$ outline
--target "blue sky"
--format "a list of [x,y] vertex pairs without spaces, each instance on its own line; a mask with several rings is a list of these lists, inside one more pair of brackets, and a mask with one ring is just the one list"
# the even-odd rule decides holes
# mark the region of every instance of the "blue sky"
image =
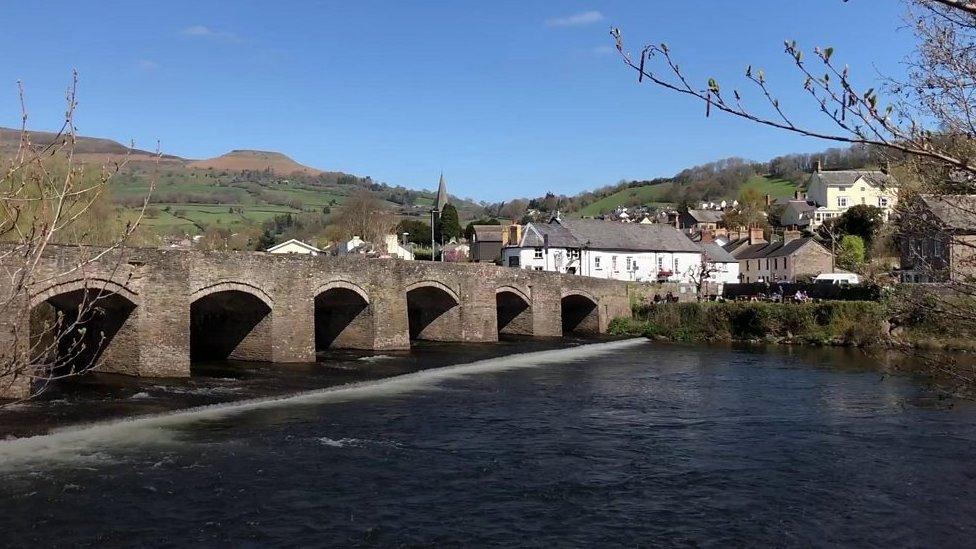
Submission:
[[801,80],[782,51],[783,39],[795,39],[803,46],[832,45],[836,56],[873,83],[879,73],[898,75],[913,42],[910,32],[902,28],[903,3],[891,0],[636,1],[599,2],[502,0],[206,2],[151,2],[6,2],[4,8],[6,54],[0,58],[0,125],[17,126],[19,118],[15,81],[24,80],[33,129],[57,128],[72,68],[80,72],[79,132],[152,148],[158,138],[165,152],[193,158],[216,156],[234,148],[277,150],[317,168],[344,171],[414,188],[433,188],[442,169],[453,193],[490,201],[554,192],[570,194],[627,179],[671,175],[685,167],[732,155],[761,160],[783,153],[820,150],[827,145],[717,115],[706,120],[701,105],[659,89],[638,85],[612,49],[608,27],[620,27],[632,50],[647,42],[667,42],[690,75],[703,85],[713,75],[726,88],[746,85],[741,76],[746,65],[763,66],[785,104],[798,105],[799,120],[816,120],[810,102],[801,95]]

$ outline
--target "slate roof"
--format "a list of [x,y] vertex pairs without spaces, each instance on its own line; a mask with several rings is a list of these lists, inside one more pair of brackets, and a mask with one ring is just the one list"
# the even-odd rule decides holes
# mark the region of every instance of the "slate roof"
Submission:
[[549,245],[553,247],[566,248],[577,248],[581,247],[580,242],[565,228],[556,224],[543,224],[529,223],[524,230],[521,246],[526,247],[542,247],[544,244],[544,235],[549,235]]
[[682,232],[671,225],[659,224],[629,224],[583,219],[581,220],[564,220],[557,222],[563,227],[585,247],[593,249],[644,251],[651,252],[656,251],[700,253],[701,249]]
[[686,213],[698,223],[718,223],[722,221],[724,217],[724,212],[715,210],[701,209],[689,209]]
[[944,226],[948,229],[961,232],[976,232],[976,195],[923,195],[921,199],[925,206],[938,220]]
[[295,244],[301,247],[310,251],[317,252],[323,251],[314,246],[299,240],[295,239],[289,239],[289,240],[276,245],[269,248],[265,251],[272,253],[291,244]]
[[803,237],[792,240],[784,245],[782,241],[777,241],[770,243],[761,243],[752,245],[748,245],[748,238],[740,239],[726,245],[724,249],[732,254],[736,259],[741,260],[789,256],[808,243],[812,242],[817,245],[821,245],[812,237]]
[[700,245],[707,259],[707,260],[718,263],[733,263],[737,261],[737,259],[719,245],[713,242],[700,244]]
[[898,185],[897,180],[890,175],[880,171],[850,170],[839,170],[837,171],[824,171],[814,173],[811,177],[811,183],[814,178],[820,179],[826,186],[848,186],[852,185],[861,177],[870,184],[877,187],[893,187]]
[[503,227],[500,225],[474,225],[473,230],[475,234],[476,241],[481,242],[502,242]]
[[563,220],[547,224],[529,224],[524,232],[522,247],[543,247],[543,235],[549,235],[549,246],[565,248],[582,248],[610,250],[683,252],[700,253],[701,249],[682,232],[670,225],[658,224],[637,224],[585,219],[587,220]]

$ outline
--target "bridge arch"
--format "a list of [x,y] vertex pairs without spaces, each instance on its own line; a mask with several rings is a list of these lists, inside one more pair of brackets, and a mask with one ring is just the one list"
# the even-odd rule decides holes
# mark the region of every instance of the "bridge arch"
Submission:
[[190,357],[192,362],[229,359],[251,361],[271,361],[273,344],[272,317],[274,302],[269,294],[257,286],[237,281],[222,281],[198,289],[190,294]]
[[456,292],[442,283],[431,280],[424,280],[406,286],[407,309],[410,340],[462,341],[461,307],[461,300]]
[[599,301],[591,293],[581,290],[563,291],[561,302],[561,310],[562,330],[564,335],[572,334],[593,335],[600,333]]
[[137,317],[137,308],[140,302],[138,294],[123,284],[108,279],[86,278],[55,283],[30,296],[29,337],[32,363],[44,365],[56,374],[89,370],[134,374],[138,372],[140,349]]
[[314,296],[315,318],[315,350],[319,351],[332,348],[372,349],[375,341],[375,317],[368,292],[357,284],[345,280],[337,279],[323,284],[316,289]]
[[503,286],[496,289],[495,296],[496,305],[497,327],[499,334],[516,335],[534,335],[531,299],[527,293],[513,286]]

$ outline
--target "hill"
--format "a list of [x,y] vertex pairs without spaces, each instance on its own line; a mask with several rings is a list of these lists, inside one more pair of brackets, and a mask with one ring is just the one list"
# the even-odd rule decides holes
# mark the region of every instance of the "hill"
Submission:
[[298,172],[313,175],[324,173],[322,170],[302,165],[286,155],[278,152],[253,150],[234,150],[215,158],[191,161],[187,164],[190,168],[218,170],[241,171],[247,170],[256,171],[269,170],[279,175],[287,175]]

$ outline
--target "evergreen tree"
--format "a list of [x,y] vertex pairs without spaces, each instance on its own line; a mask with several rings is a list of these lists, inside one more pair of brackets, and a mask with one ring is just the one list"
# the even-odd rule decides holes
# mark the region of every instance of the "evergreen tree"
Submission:
[[452,239],[457,239],[461,237],[463,233],[456,208],[450,204],[446,204],[441,214],[438,223],[438,228],[437,232],[439,241],[443,243],[447,243]]
[[258,251],[263,251],[268,249],[276,244],[276,238],[270,229],[266,228],[260,237],[257,242],[256,249]]
[[853,235],[846,235],[841,238],[837,247],[837,265],[843,269],[856,272],[865,259],[865,245],[864,241],[861,237]]

